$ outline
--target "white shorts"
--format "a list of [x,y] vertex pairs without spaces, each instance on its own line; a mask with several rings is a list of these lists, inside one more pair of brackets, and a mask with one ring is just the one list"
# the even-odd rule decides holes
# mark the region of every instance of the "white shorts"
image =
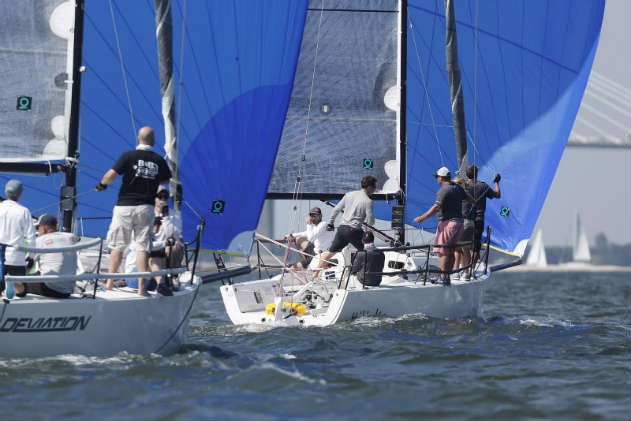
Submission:
[[131,242],[132,232],[135,239],[135,247],[137,252],[149,252],[151,245],[151,235],[155,216],[153,205],[145,204],[147,205],[127,206],[115,206],[114,208],[112,221],[107,236],[108,245],[110,249],[124,252]]

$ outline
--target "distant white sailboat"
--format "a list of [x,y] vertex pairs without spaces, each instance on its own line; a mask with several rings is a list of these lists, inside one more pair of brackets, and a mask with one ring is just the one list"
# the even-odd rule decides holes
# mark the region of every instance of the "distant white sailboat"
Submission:
[[575,215],[574,222],[572,230],[572,236],[573,240],[572,244],[573,254],[573,262],[587,263],[591,262],[591,255],[587,238],[584,228],[581,222],[580,217],[578,210],[576,210]]
[[547,267],[547,261],[545,251],[545,247],[543,242],[542,231],[538,230],[535,235],[530,252],[526,261],[526,266],[539,267]]

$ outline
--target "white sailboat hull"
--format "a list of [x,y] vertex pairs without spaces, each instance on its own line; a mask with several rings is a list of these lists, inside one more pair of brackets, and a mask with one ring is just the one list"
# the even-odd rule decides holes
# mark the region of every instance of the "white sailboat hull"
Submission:
[[201,282],[197,276],[195,282],[184,285],[172,296],[163,296],[152,292],[150,298],[140,297],[131,289],[108,291],[98,291],[95,298],[78,298],[58,299],[28,295],[22,299],[4,300],[0,305],[0,357],[6,358],[27,357],[42,357],[63,354],[77,354],[97,356],[113,355],[123,351],[135,354],[159,353],[168,354],[178,349],[186,341],[190,311]]
[[[281,282],[280,275],[271,279],[251,281],[237,284],[221,286],[220,290],[227,313],[234,324],[268,324],[314,326],[327,326],[361,317],[379,316],[397,317],[409,314],[422,314],[430,317],[451,318],[478,317],[482,315],[482,303],[485,287],[489,279],[489,274],[479,273],[476,279],[469,281],[452,281],[451,285],[434,284],[420,280],[415,281],[416,275],[410,276],[410,280],[403,279],[399,276],[384,276],[381,286],[375,287],[364,287],[351,275],[348,288],[338,288],[339,277],[323,283],[314,284],[318,289],[318,293],[323,299],[312,303],[306,310],[305,314],[292,314],[290,309],[279,306],[283,311],[276,311],[270,314],[265,307],[271,303],[291,302],[301,287],[305,288],[297,277],[286,274]],[[387,252],[387,260],[406,261],[406,270],[415,270],[414,259],[397,257]]]

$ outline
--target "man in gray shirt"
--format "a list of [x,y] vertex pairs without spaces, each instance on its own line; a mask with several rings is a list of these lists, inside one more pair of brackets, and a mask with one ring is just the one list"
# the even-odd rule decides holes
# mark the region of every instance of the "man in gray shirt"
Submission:
[[327,230],[332,231],[334,228],[334,223],[338,214],[343,211],[342,221],[327,252],[323,253],[318,267],[323,267],[326,263],[334,254],[339,252],[350,243],[354,245],[358,250],[363,250],[364,246],[362,240],[364,233],[361,226],[365,222],[370,225],[374,225],[374,220],[373,201],[369,198],[376,190],[376,178],[372,176],[364,176],[361,181],[361,188],[360,190],[347,193],[336,206],[331,215]]

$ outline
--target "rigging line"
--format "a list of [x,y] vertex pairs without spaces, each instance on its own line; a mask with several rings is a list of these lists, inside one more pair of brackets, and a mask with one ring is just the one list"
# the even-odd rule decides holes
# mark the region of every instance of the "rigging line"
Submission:
[[200,214],[197,212],[196,211],[188,202],[184,200],[183,203],[187,206],[188,206],[191,211],[199,218],[201,219],[202,218]]
[[180,139],[181,116],[182,102],[183,78],[183,70],[184,50],[185,44],[187,4],[187,0],[184,0],[183,4],[182,19],[182,30],[181,37],[180,54],[180,58],[178,88],[177,100],[176,131],[176,139]]
[[312,79],[310,88],[308,108],[306,119],[305,134],[302,154],[300,158],[301,161],[298,172],[298,183],[302,184],[302,178],[304,170],[304,160],[306,153],[306,148],[309,136],[309,130],[313,96],[316,74],[320,40],[321,34],[321,28],[323,20],[324,6],[324,0],[322,0],[321,3],[320,14],[317,33],[316,36],[316,44],[314,56],[314,62],[312,74]]
[[[76,195],[65,198],[64,200],[71,199],[76,199],[90,193],[97,191],[94,187],[93,189],[77,194]],[[37,209],[34,210],[30,213],[37,213],[43,210],[53,206],[59,205],[62,201],[63,200],[60,200]]]
[[440,146],[440,142],[438,136],[436,124],[430,100],[424,72],[422,63],[420,57],[413,24],[410,17],[408,18],[410,30],[411,28],[412,38],[419,67],[421,74],[426,99],[432,122],[433,131],[442,166],[444,166],[444,157]]
[[112,4],[112,0],[109,0],[109,4],[115,36],[118,51],[119,59],[121,66],[121,71],[123,76],[123,80],[127,98],[129,111],[130,116],[133,130],[133,137],[135,137],[137,132],[135,122],[128,85],[124,62],[121,48],[113,6]]
[[[87,169],[89,169],[103,174],[107,172],[107,170],[105,170],[88,165],[81,161],[77,161],[77,165],[84,167]],[[119,181],[118,179],[117,181]]]

